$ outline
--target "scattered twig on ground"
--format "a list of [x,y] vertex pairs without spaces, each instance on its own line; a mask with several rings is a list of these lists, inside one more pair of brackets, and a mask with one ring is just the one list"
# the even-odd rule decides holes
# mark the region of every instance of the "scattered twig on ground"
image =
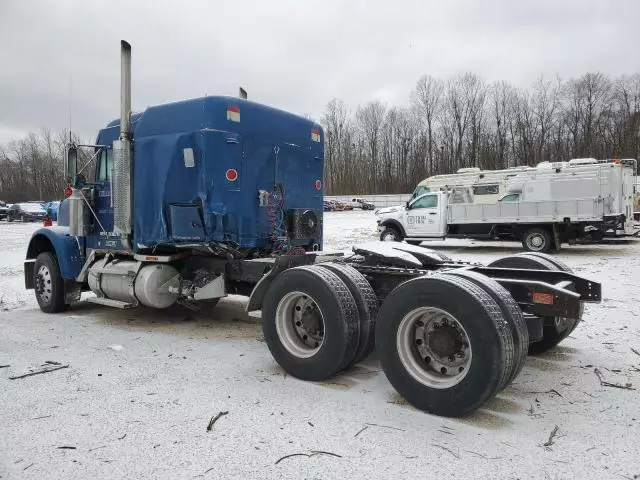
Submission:
[[310,458],[311,456],[320,455],[325,455],[332,456],[338,458],[342,458],[342,456],[338,454],[332,452],[324,451],[312,450],[311,453]]
[[314,427],[314,424],[309,421],[306,423],[312,427]]
[[68,363],[67,365],[62,365],[50,368],[46,368],[44,369],[31,372],[21,375],[8,377],[10,380],[19,379],[35,375],[51,372],[69,367]]
[[452,454],[454,457],[459,459],[460,458],[459,454],[456,453],[452,450],[444,446],[437,444],[433,443],[430,445],[444,450]]
[[49,418],[53,416],[51,415],[45,415],[43,416],[42,416],[31,418],[31,420],[36,420],[45,418]]
[[26,470],[35,464],[33,463],[31,463],[28,465],[24,468],[23,469],[24,472]]
[[610,406],[602,410],[600,410],[600,413],[603,413],[611,409],[612,407],[612,405],[610,405]]
[[395,430],[402,431],[404,432],[405,430],[403,429],[391,426],[384,425],[372,423],[366,423],[365,425],[378,427],[382,428],[386,428]]
[[54,365],[63,365],[59,362],[47,360],[43,363],[45,364]]
[[118,440],[123,440],[127,435],[127,433],[126,433],[120,437],[117,437]]
[[554,428],[551,432],[549,436],[548,441],[543,444],[544,447],[549,447],[554,444],[553,440],[557,433],[559,429],[559,428],[556,424]]
[[206,474],[211,471],[215,469],[215,467],[212,467],[208,469],[203,473]]
[[7,368],[11,366],[8,364],[2,364],[4,365],[0,365],[0,368]]
[[56,448],[61,449],[67,449],[74,450],[78,447],[72,446],[59,446]]
[[215,416],[211,418],[206,429],[207,432],[211,431],[214,425],[217,421],[217,420],[223,416],[227,415],[230,412],[226,411],[221,411]]
[[106,445],[102,445],[102,446],[95,447],[88,450],[88,452],[90,452],[98,449],[105,448],[106,448]]
[[640,357],[640,352],[632,347],[631,346],[631,351],[637,355],[639,355]]
[[495,460],[503,458],[501,457],[489,457],[483,454],[476,452],[467,450],[463,450],[466,452],[480,457],[489,460]]
[[297,456],[304,456],[308,458],[318,455],[326,455],[335,457],[342,458],[342,456],[335,453],[326,451],[313,450],[308,453],[295,453],[284,456],[278,459],[275,463],[276,465],[285,459]]
[[360,429],[355,435],[354,433],[354,438],[361,434],[364,431],[369,427],[365,425],[362,429]]
[[511,448],[516,449],[516,447],[506,442],[502,441],[499,442]]
[[554,389],[549,389],[551,390],[543,391],[527,391],[524,393],[533,394],[555,394],[563,398],[563,394],[562,396],[558,391]]
[[632,383],[627,383],[623,385],[616,383],[612,383],[604,380],[601,373],[598,368],[594,368],[594,372],[597,377],[599,381],[601,386],[610,387],[629,390],[636,390],[632,387]]
[[615,473],[615,474],[623,478],[630,480],[634,480],[635,476],[633,477],[628,476],[620,473],[618,472]]
[[295,453],[287,455],[286,455],[278,459],[275,463],[275,465],[288,458],[294,457],[297,456],[303,456],[308,457],[311,455],[304,453]]
[[454,435],[454,433],[450,431],[444,430],[442,430],[438,429],[439,432],[451,435]]

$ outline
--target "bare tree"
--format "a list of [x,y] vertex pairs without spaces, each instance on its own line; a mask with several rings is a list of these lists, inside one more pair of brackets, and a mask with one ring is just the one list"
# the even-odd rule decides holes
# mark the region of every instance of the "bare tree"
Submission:
[[427,154],[425,170],[430,173],[434,171],[434,124],[440,110],[442,97],[444,89],[444,82],[429,75],[423,75],[418,81],[412,95],[413,101],[416,106],[421,118],[426,125],[427,139]]

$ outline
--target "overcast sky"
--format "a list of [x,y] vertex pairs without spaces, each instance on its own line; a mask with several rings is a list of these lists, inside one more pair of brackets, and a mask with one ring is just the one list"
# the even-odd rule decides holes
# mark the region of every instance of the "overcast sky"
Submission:
[[210,94],[235,95],[240,84],[248,90],[250,99],[319,119],[328,100],[334,97],[344,98],[350,106],[376,98],[393,104],[405,104],[418,77],[425,73],[443,77],[470,70],[489,80],[506,80],[525,87],[541,74],[566,78],[597,70],[612,76],[640,71],[637,28],[640,17],[640,0],[524,0],[313,1],[303,0],[166,1],[0,0],[0,143],[46,127],[56,131],[69,125],[69,93],[71,80],[73,130],[86,139],[93,137],[99,128],[119,114],[119,39],[126,39],[133,45],[133,110],[139,111],[150,105]]

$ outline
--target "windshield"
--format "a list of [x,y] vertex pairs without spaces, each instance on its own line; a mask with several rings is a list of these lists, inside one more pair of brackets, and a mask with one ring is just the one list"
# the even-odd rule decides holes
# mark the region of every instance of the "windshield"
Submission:
[[416,198],[421,195],[430,191],[428,187],[419,185],[420,186],[417,186],[413,193],[411,198],[413,199]]
[[42,212],[44,211],[43,207],[39,204],[33,203],[23,203],[21,204],[20,205],[20,209],[27,212]]

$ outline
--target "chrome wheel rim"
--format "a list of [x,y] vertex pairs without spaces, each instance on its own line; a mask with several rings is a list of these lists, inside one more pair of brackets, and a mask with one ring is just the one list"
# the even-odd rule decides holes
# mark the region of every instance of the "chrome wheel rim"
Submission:
[[541,234],[535,233],[536,234],[529,235],[526,240],[527,246],[530,250],[536,251],[540,251],[544,249],[545,243],[545,239]]
[[46,303],[49,303],[52,297],[52,279],[50,271],[46,265],[41,265],[38,270],[36,276],[36,292],[39,298]]
[[282,345],[290,354],[298,358],[310,358],[318,352],[324,343],[325,325],[322,313],[316,302],[312,297],[305,293],[294,291],[286,294],[277,305],[275,318],[276,322],[276,331]]
[[455,317],[443,310],[433,307],[420,307],[409,312],[401,321],[397,331],[396,344],[399,358],[404,367],[411,377],[425,386],[436,389],[446,389],[455,386],[465,378],[470,367],[472,359],[472,351],[466,330]]

